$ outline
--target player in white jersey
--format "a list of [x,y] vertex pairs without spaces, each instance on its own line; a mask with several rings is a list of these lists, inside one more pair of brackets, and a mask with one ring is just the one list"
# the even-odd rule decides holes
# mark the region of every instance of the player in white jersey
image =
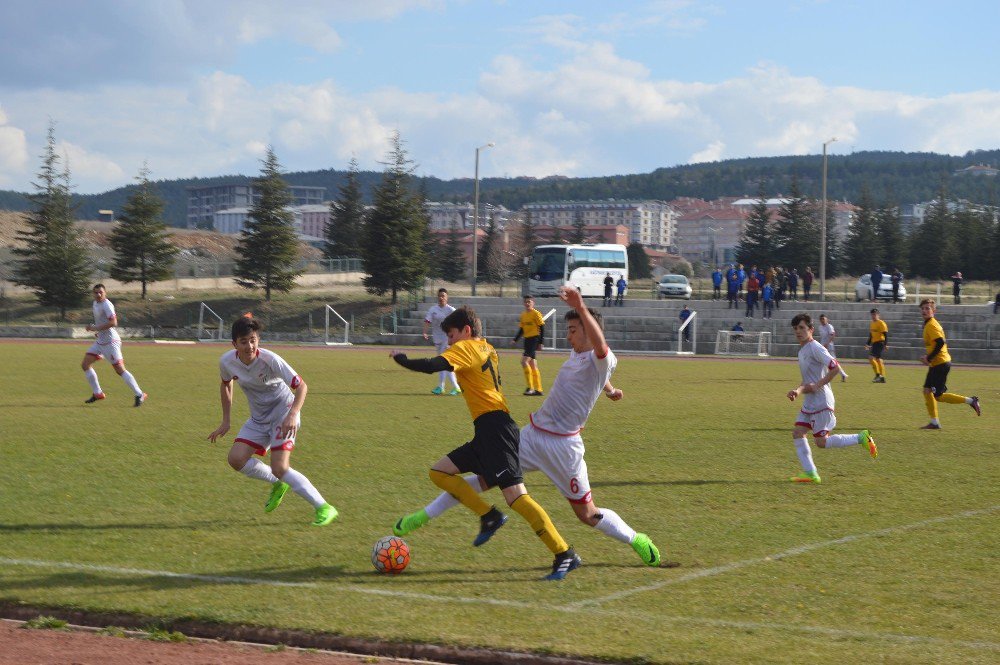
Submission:
[[[522,471],[542,471],[564,495],[580,520],[609,536],[631,545],[647,565],[660,566],[660,552],[646,534],[636,532],[614,511],[596,506],[593,502],[581,432],[601,392],[614,402],[623,399],[623,391],[612,386],[610,379],[618,361],[606,343],[599,313],[586,307],[578,289],[569,286],[560,288],[560,298],[572,308],[566,315],[566,337],[573,350],[561,368],[543,404],[530,417],[530,424],[521,429],[519,451]],[[443,493],[423,509],[402,518],[394,526],[394,533],[402,537],[459,503],[449,493]],[[482,478],[469,474],[464,480],[478,492],[488,489]]]
[[813,338],[813,325],[809,314],[797,314],[791,323],[800,346],[798,360],[802,381],[797,387],[787,393],[788,400],[794,401],[801,395],[805,395],[793,431],[793,440],[803,473],[790,479],[794,482],[811,483],[820,483],[821,479],[812,458],[812,454],[806,437],[811,430],[815,444],[821,448],[836,448],[863,444],[873,459],[877,457],[877,449],[870,430],[865,429],[856,434],[831,434],[836,424],[834,395],[830,383],[838,373],[839,364],[829,351]]
[[[820,325],[818,327],[820,339],[820,343],[825,347],[834,358],[836,358],[835,341],[837,334],[834,326],[830,323],[826,314],[821,314],[819,320]],[[839,368],[842,382],[847,380],[848,376],[841,365]]]
[[[449,345],[447,335],[441,328],[441,323],[456,308],[448,304],[448,294],[446,288],[439,288],[437,296],[437,304],[430,307],[425,316],[423,323],[423,336],[425,340],[431,339],[439,355],[445,351]],[[439,374],[439,384],[431,392],[436,395],[442,395],[445,391],[446,379],[450,379],[452,386],[451,395],[460,395],[462,391],[459,386],[457,378],[454,372],[442,371]]]
[[[214,442],[230,430],[230,415],[233,399],[233,379],[238,382],[249,403],[250,417],[241,428],[228,454],[228,464],[248,477],[271,483],[272,489],[265,506],[265,513],[276,509],[289,488],[312,504],[315,510],[313,526],[326,526],[338,516],[337,510],[326,502],[307,477],[289,466],[289,460],[300,426],[300,414],[307,392],[307,385],[279,355],[259,347],[261,324],[249,314],[236,321],[231,328],[234,351],[224,353],[220,360],[222,423],[207,438]],[[269,452],[271,456],[270,467],[254,457],[254,453],[263,456]]]
[[87,351],[81,365],[87,380],[92,390],[92,395],[84,402],[89,404],[107,398],[101,388],[96,372],[92,367],[93,363],[104,358],[109,361],[116,372],[134,393],[134,406],[139,407],[146,401],[147,396],[138,385],[133,375],[126,370],[121,348],[121,339],[116,329],[118,323],[115,309],[111,301],[107,299],[106,290],[104,284],[96,284],[93,288],[93,308],[94,324],[86,326],[86,330],[96,333],[96,340]]

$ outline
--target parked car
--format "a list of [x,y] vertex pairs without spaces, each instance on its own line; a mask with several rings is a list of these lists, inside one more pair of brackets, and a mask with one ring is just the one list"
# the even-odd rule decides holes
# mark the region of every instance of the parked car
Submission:
[[[869,274],[864,274],[859,279],[855,288],[855,298],[857,302],[865,300],[870,300],[872,291],[871,284],[871,279]],[[878,286],[878,291],[876,295],[876,299],[890,301],[892,300],[892,284],[891,275],[883,275],[882,281]],[[902,300],[906,299],[906,290],[902,280],[899,285],[898,298]]]
[[660,278],[657,291],[658,299],[667,298],[681,298],[687,300],[691,299],[692,289],[686,276],[677,274],[665,274]]

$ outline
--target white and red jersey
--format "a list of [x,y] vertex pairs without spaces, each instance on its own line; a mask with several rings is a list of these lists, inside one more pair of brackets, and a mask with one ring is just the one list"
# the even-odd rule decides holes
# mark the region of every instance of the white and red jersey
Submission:
[[441,324],[450,313],[454,312],[456,308],[450,305],[444,305],[434,304],[428,310],[423,321],[430,324],[432,339],[436,344],[447,343],[447,333],[442,330]]
[[[822,344],[814,339],[801,346],[798,356],[798,361],[803,383],[817,383],[823,379],[829,371],[838,367],[839,363]],[[833,410],[835,406],[835,398],[831,387],[828,382],[817,392],[803,394],[802,412],[806,414],[817,413],[824,410]]]
[[829,322],[825,324],[821,324],[818,326],[819,336],[819,341],[823,346],[828,348],[828,346],[835,336],[836,332],[834,326]]
[[538,410],[529,416],[532,425],[541,431],[562,436],[571,436],[580,432],[585,425],[591,411],[617,365],[617,358],[609,348],[605,347],[605,354],[599,357],[595,350],[578,353],[572,351],[568,360],[562,365],[544,402]]
[[[104,325],[116,318],[116,311],[111,301],[105,298],[101,303],[95,300],[93,306],[94,325],[99,326]],[[98,344],[106,345],[109,344],[120,343],[121,339],[115,327],[112,327],[105,330],[101,330],[96,333],[96,340]]]
[[294,398],[293,390],[300,385],[301,379],[290,366],[277,354],[261,348],[248,366],[239,359],[236,349],[227,352],[220,358],[220,375],[223,382],[228,383],[235,378],[246,396],[249,404],[251,420],[260,423],[270,423],[284,417]]

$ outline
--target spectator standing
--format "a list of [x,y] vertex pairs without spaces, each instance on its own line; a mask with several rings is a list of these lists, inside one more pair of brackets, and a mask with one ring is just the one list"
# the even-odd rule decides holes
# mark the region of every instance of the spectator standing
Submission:
[[735,266],[732,264],[726,274],[727,284],[727,292],[728,308],[734,308],[738,307],[739,273]]
[[876,265],[870,274],[871,290],[871,302],[876,302],[878,293],[878,289],[881,283],[883,275],[878,265]]
[[814,277],[811,267],[807,266],[802,276],[803,295],[804,301],[809,301],[810,297],[810,293]]
[[958,305],[961,304],[961,288],[964,281],[961,272],[959,271],[951,276],[951,280],[953,281],[953,294],[954,304]]
[[738,299],[742,299],[743,295],[743,290],[744,284],[747,278],[747,274],[744,268],[743,264],[738,264],[737,268],[738,270]]
[[603,281],[604,287],[604,293],[603,306],[611,306],[613,289],[615,281],[610,274],[609,271]]
[[717,267],[712,273],[713,293],[713,300],[721,300],[721,286],[723,279],[723,275],[721,267]]
[[790,299],[794,300],[798,300],[798,290],[799,276],[796,268],[792,268],[788,276],[788,283]]
[[[691,315],[691,310],[690,312],[689,306],[685,305],[679,314],[679,318],[682,326],[686,322]],[[683,328],[683,340],[689,342],[691,341],[690,334],[690,326]]]
[[762,301],[763,305],[762,310],[762,315],[764,319],[771,319],[773,312],[773,303],[774,291],[772,285],[766,282],[763,287],[762,292]]
[[745,316],[749,318],[753,318],[754,308],[756,308],[759,285],[759,283],[755,273],[751,272],[747,282],[746,307]]
[[618,306],[623,306],[623,303],[627,287],[627,282],[622,274],[616,282],[617,294],[615,304]]
[[892,289],[892,297],[893,303],[900,302],[899,294],[899,290],[903,277],[901,272],[898,267],[894,267],[891,275]]

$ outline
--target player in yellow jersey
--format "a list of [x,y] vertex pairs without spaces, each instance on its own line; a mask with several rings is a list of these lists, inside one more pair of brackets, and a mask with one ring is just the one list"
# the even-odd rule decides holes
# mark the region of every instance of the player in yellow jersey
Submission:
[[885,370],[882,358],[884,350],[888,348],[888,327],[885,321],[880,318],[880,314],[878,308],[873,308],[870,312],[871,319],[869,336],[866,342],[866,349],[870,349],[869,361],[875,373],[872,383],[886,383]]
[[536,360],[536,350],[543,348],[544,332],[544,320],[540,312],[534,308],[535,302],[532,296],[524,296],[524,311],[520,315],[518,332],[513,339],[515,344],[523,335],[524,341],[524,350],[521,360],[521,364],[525,377],[527,387],[523,394],[530,396],[543,396],[540,374]]
[[435,462],[430,471],[430,478],[438,487],[452,495],[481,518],[481,528],[473,544],[480,547],[507,521],[506,515],[484,501],[461,474],[471,472],[481,477],[491,486],[499,486],[508,505],[522,516],[555,556],[552,572],[545,579],[560,580],[583,562],[558,533],[544,509],[528,495],[523,479],[519,456],[519,430],[510,415],[502,390],[496,350],[481,335],[481,325],[473,309],[462,307],[447,316],[440,326],[448,335],[449,348],[440,355],[429,359],[408,359],[406,355],[394,350],[389,354],[397,363],[408,369],[430,374],[441,371],[454,371],[473,419],[474,438]]
[[920,358],[922,363],[929,366],[923,389],[925,403],[931,419],[929,423],[919,429],[942,429],[938,419],[937,403],[968,404],[978,415],[982,415],[978,396],[967,397],[947,392],[946,380],[951,366],[951,357],[947,346],[943,329],[935,317],[936,302],[932,299],[923,299],[920,304],[921,313],[924,319],[923,338],[926,354]]

